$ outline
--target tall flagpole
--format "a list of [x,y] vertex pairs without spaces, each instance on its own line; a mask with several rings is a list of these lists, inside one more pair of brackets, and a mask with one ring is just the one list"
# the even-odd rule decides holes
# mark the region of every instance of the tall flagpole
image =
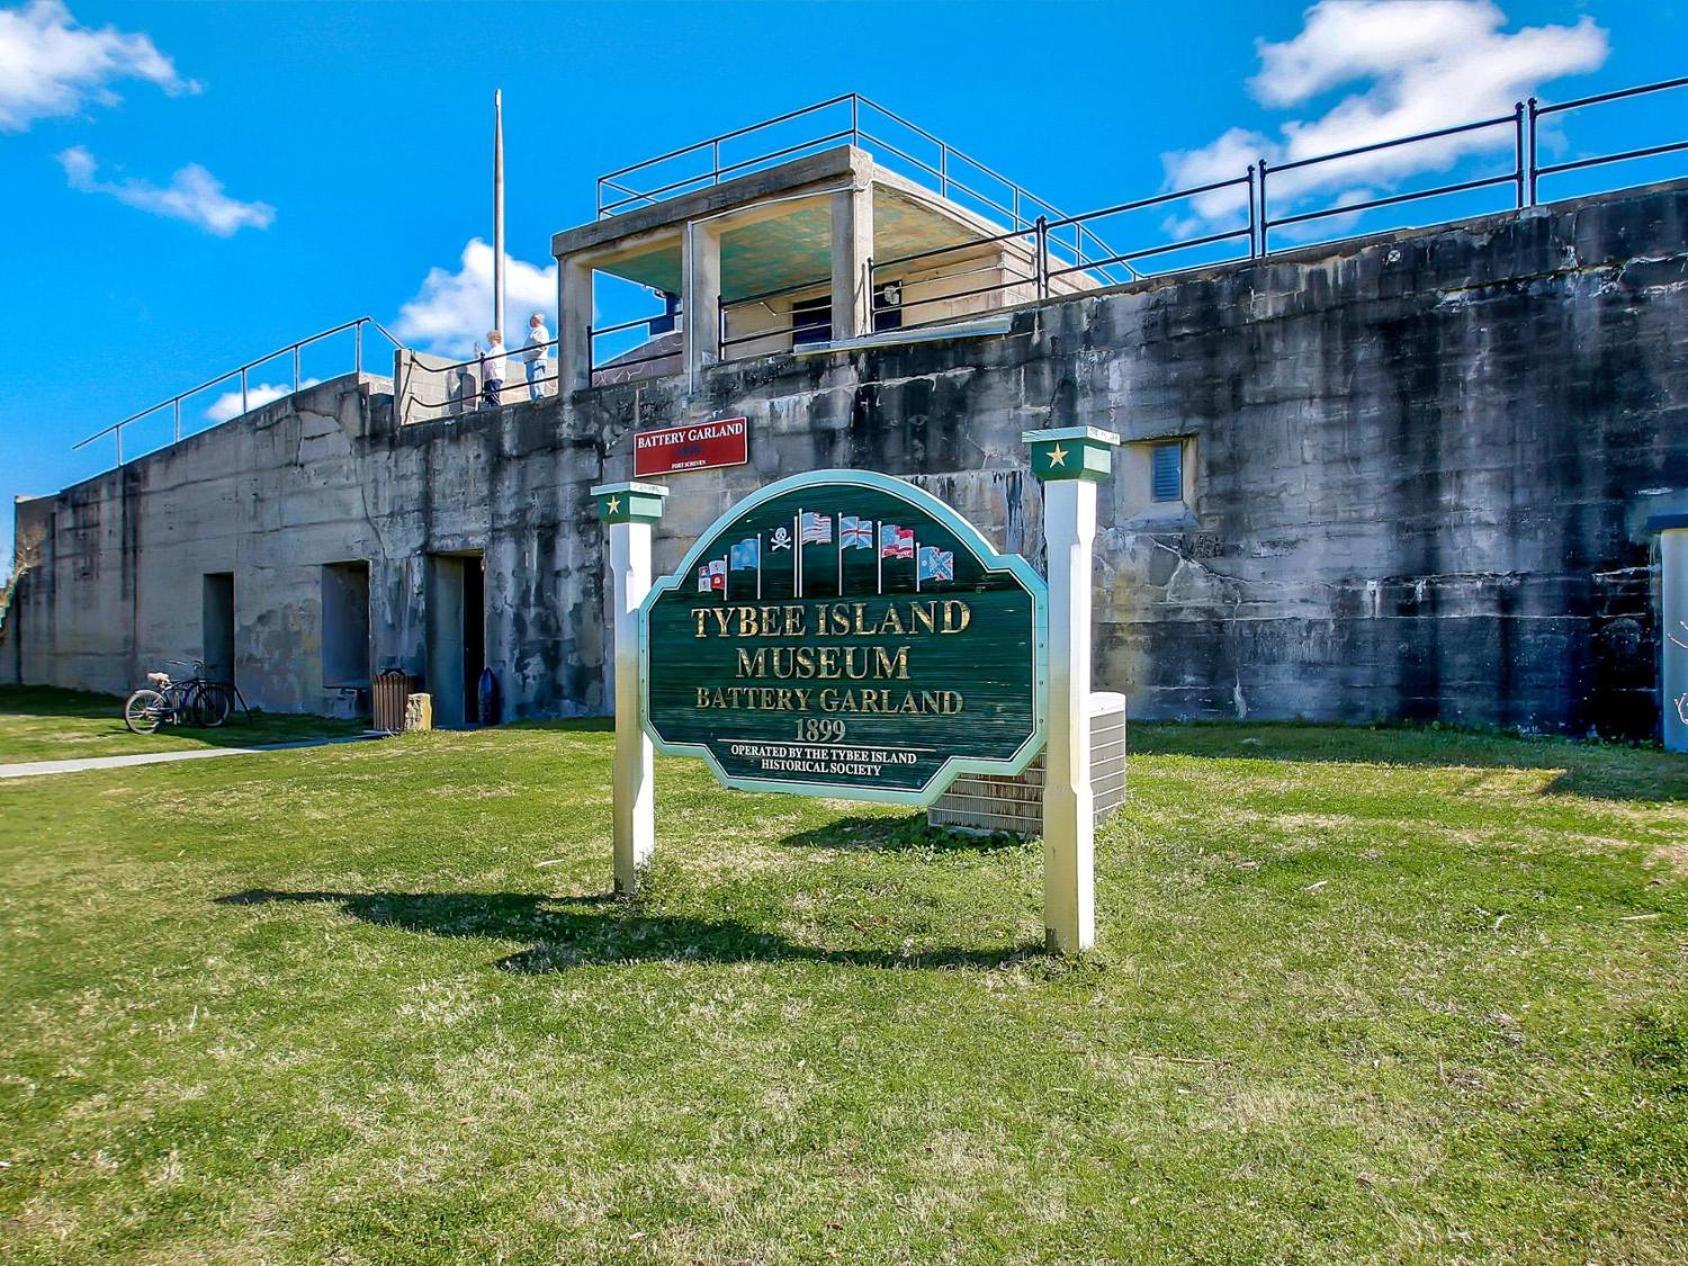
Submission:
[[493,216],[494,220],[493,233],[493,328],[504,334],[505,304],[505,219],[504,204],[505,200],[501,89],[495,89],[494,99],[495,121]]

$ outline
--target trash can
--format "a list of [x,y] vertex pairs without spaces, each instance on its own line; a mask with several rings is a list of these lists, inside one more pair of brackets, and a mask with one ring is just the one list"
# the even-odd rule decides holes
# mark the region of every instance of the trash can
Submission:
[[403,732],[405,728],[407,701],[412,689],[412,680],[409,674],[393,667],[378,674],[372,686],[372,706],[373,728],[390,734]]

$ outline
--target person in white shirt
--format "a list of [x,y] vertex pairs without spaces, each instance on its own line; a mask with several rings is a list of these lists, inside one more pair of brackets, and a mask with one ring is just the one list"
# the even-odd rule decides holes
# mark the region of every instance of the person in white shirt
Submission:
[[495,408],[501,406],[501,393],[506,367],[506,351],[500,330],[492,330],[487,333],[488,346],[480,361],[482,381],[482,403],[484,408]]
[[542,313],[536,312],[530,317],[528,340],[523,356],[531,400],[539,400],[544,393],[542,384],[547,376],[550,336]]

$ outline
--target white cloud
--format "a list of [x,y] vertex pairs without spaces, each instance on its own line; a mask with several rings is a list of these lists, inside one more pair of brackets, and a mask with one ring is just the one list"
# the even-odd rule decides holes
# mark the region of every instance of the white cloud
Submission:
[[[222,423],[242,414],[242,393],[237,389],[220,395],[206,410],[204,415],[213,422]],[[260,384],[248,384],[246,411],[254,409],[293,393],[292,385]],[[316,378],[302,378],[299,389],[316,385],[320,380]]]
[[170,58],[159,52],[147,35],[123,33],[109,26],[95,30],[79,26],[61,0],[34,0],[20,9],[0,10],[0,132],[23,132],[35,119],[75,114],[87,101],[110,106],[120,99],[107,85],[117,79],[135,78],[147,81],[171,95],[199,92],[199,84],[180,76]]
[[[464,246],[456,272],[437,267],[430,269],[415,297],[401,307],[394,331],[402,341],[446,355],[468,356],[490,328],[493,307],[492,294],[493,250],[478,236]],[[506,321],[516,329],[504,331],[507,343],[520,340],[531,312],[544,312],[554,335],[555,325],[549,318],[555,309],[557,290],[556,264],[543,267],[509,256],[505,272]]]
[[[1249,85],[1257,99],[1269,108],[1303,107],[1320,95],[1348,84],[1358,88],[1315,117],[1285,121],[1275,136],[1233,128],[1205,147],[1163,155],[1170,189],[1240,176],[1252,160],[1285,163],[1513,112],[1514,102],[1535,94],[1548,80],[1597,69],[1608,56],[1607,34],[1586,15],[1572,25],[1546,25],[1505,32],[1506,14],[1490,0],[1322,0],[1306,11],[1302,32],[1285,43],[1256,42],[1261,68]],[[1273,206],[1281,211],[1288,198],[1337,185],[1380,184],[1387,189],[1412,172],[1445,170],[1469,154],[1511,150],[1512,129],[1497,127],[1354,157],[1274,178]],[[1247,202],[1241,189],[1192,199],[1197,224],[1232,220]]]
[[125,204],[156,215],[184,220],[218,236],[229,237],[243,227],[265,229],[274,221],[275,209],[264,202],[244,202],[225,195],[222,183],[200,164],[188,164],[175,172],[165,187],[132,177],[109,182],[96,178],[97,162],[85,147],[75,146],[57,155],[72,189],[112,196]]

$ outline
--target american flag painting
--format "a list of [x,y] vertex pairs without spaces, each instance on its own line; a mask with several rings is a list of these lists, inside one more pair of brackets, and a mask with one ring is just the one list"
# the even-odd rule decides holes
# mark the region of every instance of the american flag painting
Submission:
[[832,520],[830,516],[816,512],[804,511],[800,517],[800,544],[825,544],[832,542]]
[[914,529],[888,523],[881,525],[880,532],[881,558],[891,558],[910,559],[914,557],[915,538]]

